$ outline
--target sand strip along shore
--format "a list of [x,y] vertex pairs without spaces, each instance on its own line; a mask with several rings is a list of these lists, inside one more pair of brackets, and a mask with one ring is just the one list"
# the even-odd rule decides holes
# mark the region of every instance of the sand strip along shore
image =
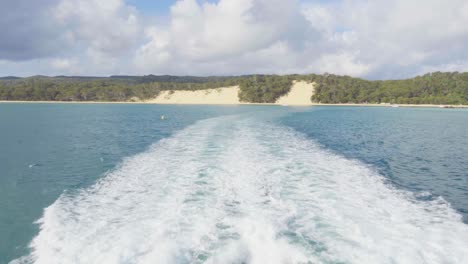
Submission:
[[[7,101],[3,100],[0,100],[0,104],[133,104],[137,105],[154,104],[150,102],[136,101],[137,102],[125,101],[112,102],[108,101],[15,101],[11,100]],[[435,108],[458,109],[464,109],[468,110],[468,105],[442,105],[420,104],[399,104],[395,106],[403,108]],[[310,106],[322,106],[351,107],[386,107],[388,108],[396,105],[384,104],[367,104],[363,103],[359,104],[352,103],[334,104],[311,103]],[[276,105],[280,106],[280,104],[258,103],[240,103],[240,105]],[[305,106],[303,105],[296,105],[299,106]]]

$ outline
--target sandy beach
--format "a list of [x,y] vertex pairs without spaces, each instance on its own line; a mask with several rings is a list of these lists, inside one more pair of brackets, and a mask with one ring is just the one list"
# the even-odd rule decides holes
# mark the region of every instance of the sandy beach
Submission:
[[[0,104],[65,104],[133,104],[137,105],[148,104],[159,104],[152,102],[144,101],[136,102],[124,102],[126,101],[118,102],[94,101],[0,101]],[[291,105],[272,103],[240,103],[236,104],[224,104],[225,105],[256,105],[260,106],[264,105],[275,106],[289,106],[293,107],[295,106],[299,107],[304,106],[325,106],[348,107],[384,107],[391,108],[391,105],[379,104],[354,104],[350,103],[346,104],[330,104],[312,103],[305,105]],[[398,107],[421,108],[459,108],[468,109],[468,105],[442,105],[420,104],[399,104]],[[197,104],[186,103],[184,105],[197,105]],[[223,105],[223,104],[215,103],[210,105]],[[166,103],[167,105],[174,104],[175,106],[175,103]],[[198,105],[209,105],[211,104],[198,104]]]

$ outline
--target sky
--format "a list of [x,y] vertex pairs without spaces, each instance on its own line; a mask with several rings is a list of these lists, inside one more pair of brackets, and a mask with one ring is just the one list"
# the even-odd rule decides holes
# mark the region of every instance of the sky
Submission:
[[0,76],[65,75],[104,76],[123,74],[128,75],[162,74],[207,76],[218,75],[314,73],[332,73],[372,79],[392,79],[405,78],[436,71],[468,71],[468,1],[464,0],[271,0],[42,0],[21,0],[9,1],[1,0],[0,5]]

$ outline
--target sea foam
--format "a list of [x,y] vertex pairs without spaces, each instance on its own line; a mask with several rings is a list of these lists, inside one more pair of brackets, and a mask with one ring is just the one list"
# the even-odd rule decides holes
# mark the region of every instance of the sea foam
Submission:
[[273,123],[243,116],[230,116],[201,121],[153,145],[148,151],[126,159],[120,166],[105,176],[92,187],[76,192],[65,193],[44,211],[43,217],[39,220],[40,232],[31,243],[31,255],[24,258],[20,262],[50,263],[338,263],[468,263],[468,226],[461,221],[461,217],[442,199],[423,201],[416,199],[413,194],[394,188],[372,169],[357,161],[349,160],[325,150],[313,141],[290,129]]

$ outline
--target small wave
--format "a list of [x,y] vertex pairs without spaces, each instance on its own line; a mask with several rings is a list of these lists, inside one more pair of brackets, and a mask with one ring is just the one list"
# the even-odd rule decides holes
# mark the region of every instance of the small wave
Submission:
[[76,193],[65,193],[44,211],[43,217],[39,220],[40,232],[31,243],[31,255],[23,258],[36,263],[290,263],[468,263],[468,227],[462,223],[461,217],[442,199],[423,200],[410,193],[394,188],[373,170],[358,162],[330,153],[293,130],[252,118],[231,116],[201,121],[154,145],[147,152],[128,158],[117,168],[93,186]]
[[31,168],[43,166],[41,164],[33,163],[34,164],[30,164],[29,163],[28,168],[32,169]]

